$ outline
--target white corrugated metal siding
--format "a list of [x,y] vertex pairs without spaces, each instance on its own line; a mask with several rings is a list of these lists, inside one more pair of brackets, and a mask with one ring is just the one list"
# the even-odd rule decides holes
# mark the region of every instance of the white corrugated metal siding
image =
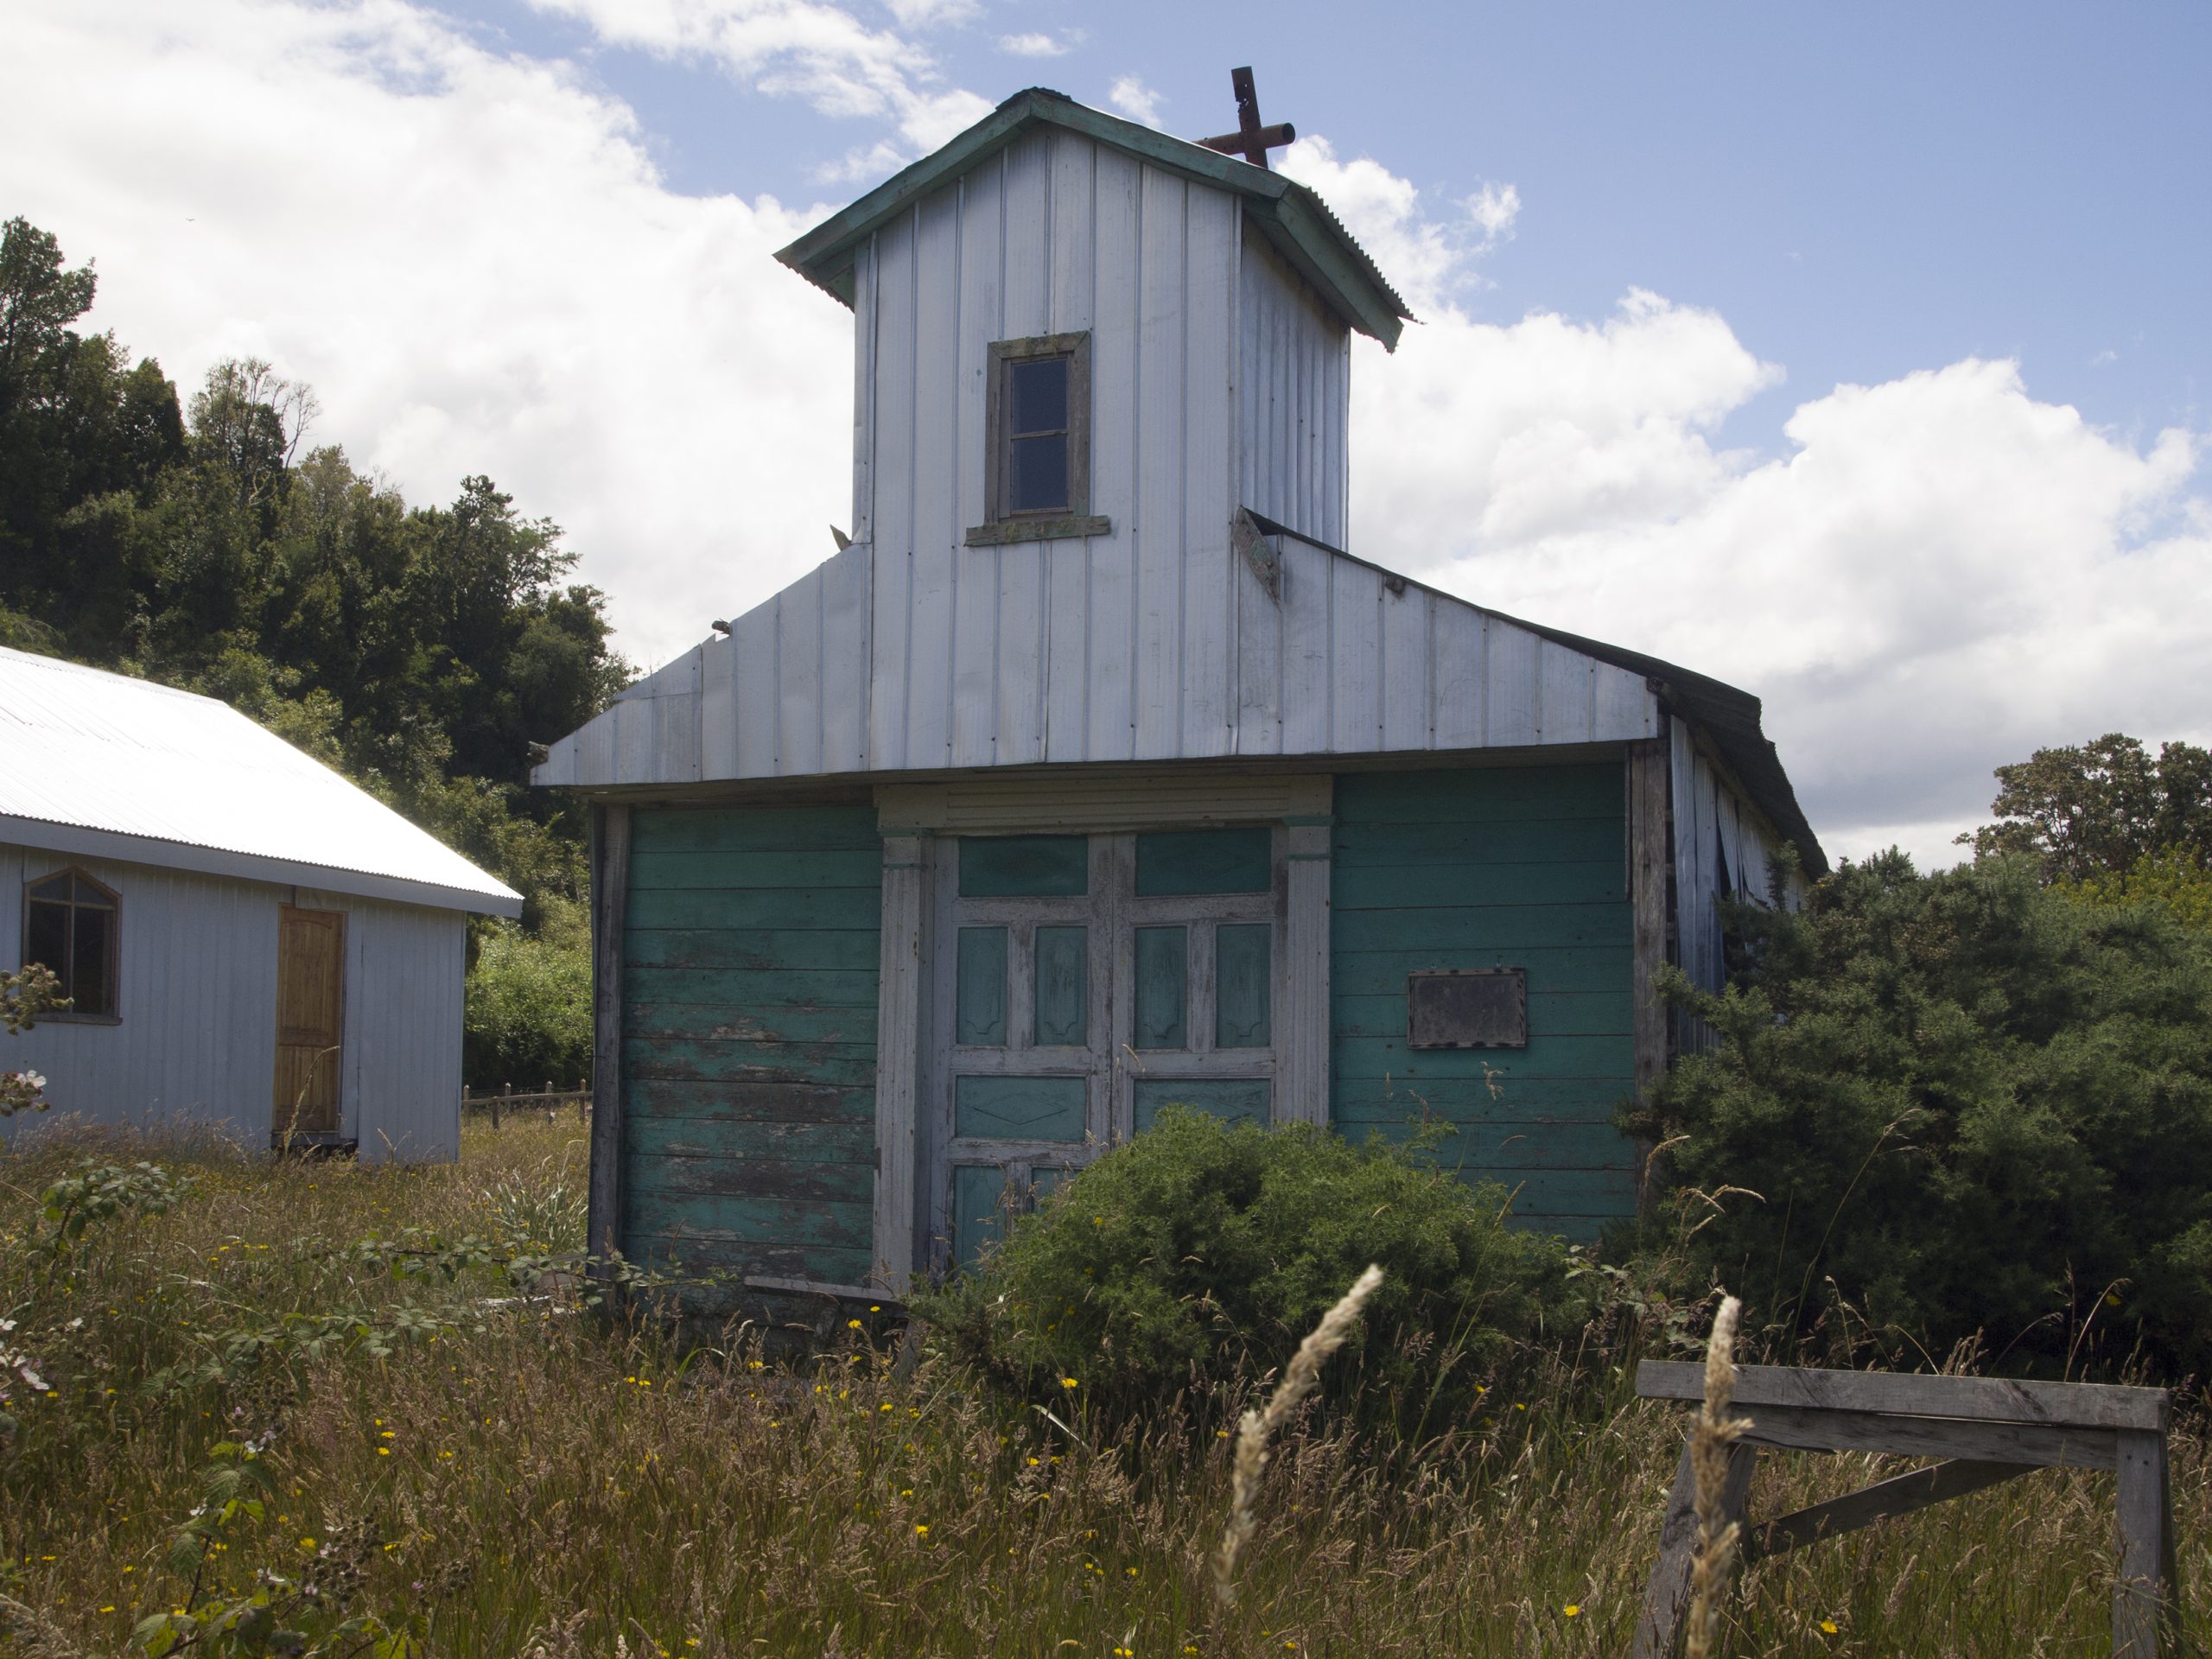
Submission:
[[98,1122],[154,1128],[181,1122],[210,1124],[251,1144],[265,1144],[273,1116],[278,911],[286,902],[346,912],[340,1132],[358,1140],[364,1158],[449,1159],[457,1153],[466,916],[454,912],[5,844],[0,847],[0,948],[11,965],[19,960],[25,882],[74,866],[119,894],[118,1020],[108,1024],[45,1020],[30,1031],[0,1038],[0,1068],[44,1073],[54,1109]]
[[466,921],[459,913],[302,890],[296,903],[346,912],[347,918],[342,1100],[346,1128],[365,1160],[447,1160],[457,1155],[461,1082]]

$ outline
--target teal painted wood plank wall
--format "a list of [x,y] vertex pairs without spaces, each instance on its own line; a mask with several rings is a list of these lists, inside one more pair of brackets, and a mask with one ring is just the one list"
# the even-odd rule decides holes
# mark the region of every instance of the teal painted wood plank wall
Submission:
[[872,808],[748,807],[737,809],[639,809],[633,813],[623,995],[624,1156],[626,1179],[625,1249],[636,1259],[842,1284],[863,1283],[871,1271],[881,843]]
[[[1435,1155],[1471,1179],[1493,1178],[1518,1191],[1515,1212],[1525,1224],[1586,1239],[1634,1208],[1634,1147],[1609,1122],[1617,1103],[1633,1088],[1632,918],[1626,887],[1624,781],[1619,763],[1353,774],[1337,779],[1332,868],[1332,1120],[1341,1133],[1357,1140],[1376,1130],[1402,1138],[1421,1118],[1441,1119],[1452,1128]],[[1525,1049],[1411,1050],[1407,1044],[1407,975],[1419,969],[1500,968],[1526,970],[1529,1042]]]

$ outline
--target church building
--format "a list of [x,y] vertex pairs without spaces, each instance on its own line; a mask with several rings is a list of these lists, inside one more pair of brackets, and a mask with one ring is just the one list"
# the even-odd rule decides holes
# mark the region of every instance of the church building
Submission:
[[1033,89],[819,226],[779,257],[853,312],[855,459],[850,543],[555,743],[534,778],[591,802],[597,1030],[592,1248],[736,1274],[754,1287],[882,1297],[972,1259],[1007,1216],[1175,1103],[1239,1120],[1325,1123],[1354,1138],[1441,1124],[1443,1164],[1510,1188],[1522,1224],[1585,1239],[1638,1204],[1639,1150],[1611,1122],[1688,1039],[1651,991],[1662,962],[1718,983],[1720,893],[1789,894],[1825,861],[1747,694],[1669,664],[1491,611],[1365,561],[1347,549],[1351,337],[1395,345],[1408,308],[1319,195],[1265,167]]

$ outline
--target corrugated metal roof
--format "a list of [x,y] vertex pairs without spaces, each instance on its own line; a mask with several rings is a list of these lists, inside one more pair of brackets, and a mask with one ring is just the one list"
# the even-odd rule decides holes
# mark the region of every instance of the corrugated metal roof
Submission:
[[[347,780],[218,700],[30,653],[0,648],[0,840],[15,839],[36,824],[121,839],[112,855],[497,914],[518,914],[520,895]],[[175,859],[160,856],[163,844],[178,850]],[[79,833],[72,845],[92,852]],[[194,852],[226,855],[213,863]]]

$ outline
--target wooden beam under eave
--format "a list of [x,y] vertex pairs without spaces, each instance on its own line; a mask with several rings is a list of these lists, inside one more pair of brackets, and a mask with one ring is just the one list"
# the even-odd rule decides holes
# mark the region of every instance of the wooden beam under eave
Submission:
[[623,963],[631,842],[631,807],[620,804],[596,804],[591,809],[590,908],[593,975],[593,1116],[588,1202],[587,1252],[598,1259],[593,1272],[601,1278],[612,1278],[612,1258],[620,1248],[623,1219],[621,1029]]
[[[1648,1105],[1665,1074],[1669,1062],[1669,1018],[1655,983],[1659,969],[1665,963],[1672,862],[1670,832],[1671,794],[1669,743],[1663,737],[1630,745],[1626,773],[1629,882],[1632,914],[1633,1076],[1637,1104]],[[1654,1147],[1649,1144],[1639,1147],[1639,1204],[1648,1201]]]

